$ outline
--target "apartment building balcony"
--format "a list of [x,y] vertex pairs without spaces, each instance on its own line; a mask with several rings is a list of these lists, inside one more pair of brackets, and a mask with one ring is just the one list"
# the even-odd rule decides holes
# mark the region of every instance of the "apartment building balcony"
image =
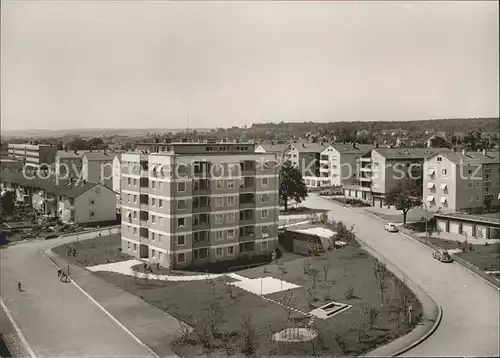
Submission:
[[368,166],[364,167],[362,167],[358,170],[361,172],[365,172],[370,173],[372,172],[372,168]]
[[202,161],[197,162],[193,163],[193,174],[195,178],[210,178],[211,174],[210,175],[211,164],[208,162]]
[[372,161],[370,157],[366,157],[368,158],[359,158],[358,160],[363,163],[368,163]]
[[195,212],[207,212],[211,210],[210,207],[210,197],[206,196],[201,196],[199,197],[193,197],[192,211]]
[[240,226],[249,225],[254,225],[255,223],[255,210],[243,210],[241,211],[240,212]]
[[149,216],[149,212],[147,211],[141,210],[139,216],[139,218],[141,225],[146,225],[148,224]]
[[251,193],[248,193],[244,194],[240,194],[239,199],[239,205],[240,209],[248,209],[255,208],[256,206],[255,194]]
[[147,228],[141,227],[140,230],[140,241],[149,240],[149,229]]
[[149,188],[149,181],[147,177],[145,178],[146,177],[141,177],[139,181],[140,185],[140,188]]
[[195,214],[192,216],[193,220],[193,230],[204,230],[209,229],[210,225],[210,218],[209,214]]
[[330,170],[330,166],[328,165],[320,165],[319,171],[320,173],[325,172],[329,172]]
[[240,227],[239,232],[239,240],[240,242],[251,241],[255,241],[256,238],[255,233],[255,227],[253,226],[243,226],[245,227]]
[[192,240],[192,244],[193,248],[199,247],[210,246],[209,231],[195,231],[197,232],[193,232]]
[[256,188],[255,177],[245,177],[243,178],[243,182],[240,186],[240,192],[250,192],[255,191]]
[[240,169],[241,175],[255,175],[256,171],[256,162],[254,161],[242,161],[244,162],[240,162]]
[[202,195],[202,194],[206,195],[210,194],[210,180],[208,179],[194,179],[193,182],[192,191],[193,189],[193,195]]
[[368,182],[368,183],[372,181],[371,177],[364,177],[362,176],[357,179],[361,182]]

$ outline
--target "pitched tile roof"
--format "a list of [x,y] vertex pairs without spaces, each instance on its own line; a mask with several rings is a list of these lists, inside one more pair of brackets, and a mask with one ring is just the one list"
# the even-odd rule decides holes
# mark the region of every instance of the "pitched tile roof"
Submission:
[[110,152],[86,152],[84,156],[86,157],[88,161],[112,161],[116,155],[116,153]]
[[375,151],[387,159],[423,159],[428,158],[440,153],[450,152],[450,149],[446,148],[375,148],[374,151]]
[[264,148],[265,151],[269,153],[278,153],[285,152],[290,146],[289,142],[285,144],[261,144],[262,148]]
[[462,152],[455,152],[451,151],[449,152],[441,153],[442,156],[457,164],[493,164],[500,163],[500,152],[486,152],[486,156],[481,152],[466,152],[465,154]]
[[359,153],[363,154],[368,152],[372,149],[375,149],[375,146],[371,144],[355,144],[356,148],[353,147],[352,143],[350,144],[344,144],[338,143],[340,144],[332,144],[331,146],[336,149],[339,153],[351,154],[352,153]]
[[83,180],[71,182],[69,179],[60,179],[57,184],[54,177],[47,179],[42,179],[38,177],[30,178],[24,176],[22,171],[8,168],[9,169],[2,169],[0,177],[1,181],[18,184],[24,186],[43,190],[54,195],[61,195],[73,198],[76,198],[88,190],[100,184],[95,182],[84,182]]
[[296,143],[292,143],[291,145],[296,148],[299,153],[319,153],[323,151],[324,149],[328,147],[328,145],[324,145],[320,143],[304,142],[298,142]]

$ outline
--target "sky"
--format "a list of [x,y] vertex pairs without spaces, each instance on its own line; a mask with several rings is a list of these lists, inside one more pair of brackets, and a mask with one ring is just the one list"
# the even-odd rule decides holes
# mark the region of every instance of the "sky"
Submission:
[[104,1],[8,1],[1,1],[1,124],[3,130],[93,128],[170,128],[223,127],[266,122],[408,120],[461,117],[497,117],[499,110],[499,50],[498,5],[496,1],[405,2],[347,1],[313,2],[263,2],[241,1],[232,2]]

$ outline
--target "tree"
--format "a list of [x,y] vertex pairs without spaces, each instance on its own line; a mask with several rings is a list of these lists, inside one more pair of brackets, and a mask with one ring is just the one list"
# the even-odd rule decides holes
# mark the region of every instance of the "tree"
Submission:
[[280,183],[279,194],[280,200],[284,203],[285,211],[289,210],[288,209],[288,200],[294,199],[298,204],[303,201],[308,195],[306,186],[302,176],[300,172],[297,168],[293,167],[290,161],[287,161],[281,166],[279,175]]
[[0,211],[2,219],[4,218],[11,217],[14,213],[14,192],[10,191],[6,191],[1,194],[0,199]]
[[396,207],[396,209],[401,211],[403,216],[403,224],[406,224],[408,211],[413,208],[421,205],[421,201],[418,197],[421,192],[419,192],[417,184],[414,180],[407,178],[400,181],[397,186],[392,189],[387,193],[385,201],[387,205]]
[[77,137],[76,137],[71,140],[71,141],[67,143],[67,148],[71,150],[85,150],[89,149],[89,146],[87,141],[81,138]]
[[373,266],[373,272],[375,279],[375,283],[380,291],[381,296],[382,306],[384,305],[385,297],[385,292],[387,289],[388,283],[387,281],[389,277],[389,271],[387,268],[386,264],[376,259]]

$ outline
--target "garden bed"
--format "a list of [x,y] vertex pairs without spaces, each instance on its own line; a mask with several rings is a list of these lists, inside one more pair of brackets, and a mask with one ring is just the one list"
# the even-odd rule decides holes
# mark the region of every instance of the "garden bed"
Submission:
[[[374,282],[374,258],[358,246],[349,246],[320,256],[306,258],[254,268],[238,272],[238,274],[249,278],[272,277],[301,286],[294,289],[266,295],[267,301],[258,295],[228,284],[232,279],[225,277],[202,281],[180,282],[162,282],[154,280],[154,274],[147,280],[112,273],[100,272],[96,274],[113,284],[138,296],[145,301],[183,321],[194,328],[193,332],[188,333],[173,345],[178,356],[223,355],[235,355],[253,349],[257,356],[281,355],[308,356],[312,355],[359,356],[410,331],[415,324],[410,325],[404,322],[404,315],[394,316],[397,298],[395,283],[399,282],[389,271],[387,278],[386,300],[383,308],[380,293]],[[316,318],[310,327],[319,333],[314,342],[273,342],[272,335],[288,328],[305,328],[311,317],[303,314],[332,302],[350,306],[327,319]],[[409,304],[413,306],[414,317],[421,317],[422,308],[411,291],[407,291]],[[377,311],[378,316],[371,328],[367,326],[365,313],[371,309]],[[275,302],[287,302],[294,310],[287,309]],[[315,280],[315,295],[311,298],[309,292]],[[359,334],[362,321],[365,326],[364,333]],[[303,274],[307,265],[309,275]],[[314,280],[310,274],[316,271]],[[212,332],[212,322],[216,328]],[[325,278],[324,267],[327,272]]]

